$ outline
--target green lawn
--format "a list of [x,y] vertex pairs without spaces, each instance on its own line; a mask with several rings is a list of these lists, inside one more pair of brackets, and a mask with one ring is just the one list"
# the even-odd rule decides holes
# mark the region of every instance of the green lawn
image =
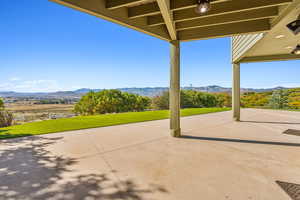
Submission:
[[[32,135],[37,135],[51,133],[67,131],[100,127],[110,126],[124,124],[140,122],[156,120],[165,119],[169,117],[169,111],[165,110],[160,111],[155,111],[135,112],[114,114],[110,114],[90,116],[80,116],[72,118],[61,119],[36,122],[28,123],[21,125],[12,126],[10,127],[0,128],[0,139],[4,139],[11,138],[27,136]],[[230,110],[229,108],[194,108],[190,109],[181,109],[181,116],[187,116],[218,112]]]

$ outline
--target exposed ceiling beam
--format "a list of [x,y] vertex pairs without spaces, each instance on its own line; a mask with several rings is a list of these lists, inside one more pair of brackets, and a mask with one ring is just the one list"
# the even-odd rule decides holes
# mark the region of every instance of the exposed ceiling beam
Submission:
[[109,9],[115,9],[123,7],[131,6],[142,2],[146,0],[106,0],[106,8]]
[[278,7],[268,7],[270,8],[266,8],[235,13],[231,13],[227,14],[203,18],[193,20],[185,21],[180,22],[176,23],[176,30],[182,30],[201,27],[218,25],[225,24],[240,22],[247,21],[276,17],[278,14]]
[[274,27],[276,25],[285,17],[300,4],[300,0],[294,0],[293,2],[286,7],[284,8],[282,12],[280,12],[278,17],[271,21],[271,26]]
[[[196,2],[198,1],[192,0],[172,0],[171,3],[171,10],[173,11],[185,9],[190,8],[195,8],[196,6]],[[220,3],[228,1],[233,1],[231,0],[211,0],[211,4],[214,5],[212,4]]]
[[159,14],[160,14],[160,9],[157,3],[158,2],[152,2],[154,3],[145,4],[129,8],[128,9],[128,17],[132,19],[135,18],[141,17],[154,15]]
[[214,6],[212,8],[209,12],[209,13],[202,15],[197,14],[194,10],[195,9],[187,9],[174,12],[174,20],[177,21],[181,21],[188,20],[205,16],[205,17],[210,16],[237,12],[256,9],[269,7],[286,4],[291,2],[293,0],[269,0],[265,1],[261,0],[246,0],[248,1],[242,0],[243,1],[239,0],[238,1],[234,1],[221,3]]
[[300,55],[288,54],[281,54],[279,55],[269,55],[259,56],[249,57],[245,57],[238,62],[242,63],[261,62],[279,61],[297,60],[300,60]]
[[[128,9],[128,13],[129,18],[134,18],[148,16],[156,15],[160,13],[160,9],[157,7],[157,3],[155,2],[147,4],[146,4],[129,8]],[[196,0],[171,0],[170,3],[170,8],[172,11],[177,10],[183,9],[196,7]],[[211,3],[213,4],[220,3],[226,1],[232,1],[230,0],[212,0]]]
[[220,37],[233,36],[235,35],[246,34],[264,32],[269,31],[271,27],[269,21],[269,19],[260,19],[262,20],[249,21],[245,22],[241,22],[229,24],[212,26],[192,29],[180,31],[178,33],[178,39],[182,41],[186,41],[202,39],[206,39]]
[[[263,8],[271,7],[280,5],[284,5],[289,3],[293,1],[291,0],[270,0],[266,1],[258,0],[244,0],[240,1],[232,1],[215,4],[210,11],[204,15],[200,15],[195,12],[193,8],[186,9],[177,11],[174,12],[174,21],[178,22],[181,21],[190,20],[194,19],[207,17],[232,13]],[[148,23],[151,27],[152,26],[159,24],[163,22],[161,15],[157,15],[153,16],[149,16],[148,19]]]
[[156,16],[151,16],[147,17],[147,21],[149,26],[157,26],[165,23],[164,22],[164,21],[162,16],[160,15],[154,15]]
[[164,21],[167,27],[169,33],[172,40],[176,40],[177,39],[177,35],[174,22],[173,20],[172,11],[170,9],[170,1],[172,0],[157,0],[158,5],[160,9],[162,15],[164,19]]
[[121,9],[122,10],[117,10],[113,12],[107,9],[106,8],[105,1],[93,0],[49,0],[82,12],[95,16],[114,23],[142,32],[161,39],[163,40],[170,41],[171,39],[169,36],[168,32],[164,26],[159,26],[156,28],[147,26],[146,20],[142,19],[142,18],[138,20],[130,20],[126,17],[127,15],[127,10]]

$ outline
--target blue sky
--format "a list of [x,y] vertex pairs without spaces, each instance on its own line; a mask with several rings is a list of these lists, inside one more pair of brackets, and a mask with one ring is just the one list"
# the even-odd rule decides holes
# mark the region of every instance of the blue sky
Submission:
[[[56,4],[45,0],[2,0],[0,10],[0,91],[10,90],[22,92],[52,91],[63,90],[72,90],[80,88],[109,88],[132,87],[148,87],[169,86],[169,43],[138,32]],[[182,86],[191,85],[196,86],[217,85],[231,87],[230,38],[216,39],[182,43],[181,70]],[[241,87],[247,87],[262,88],[278,86],[284,86],[291,87],[300,86],[300,61],[247,64],[241,66]]]

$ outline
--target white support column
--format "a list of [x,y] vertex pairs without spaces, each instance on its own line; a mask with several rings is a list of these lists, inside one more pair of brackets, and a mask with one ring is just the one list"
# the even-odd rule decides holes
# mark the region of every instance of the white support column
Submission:
[[233,116],[234,120],[239,121],[240,121],[240,63],[233,63],[232,68],[233,73],[232,76],[233,76],[232,79],[233,84],[232,85],[232,106]]
[[170,42],[170,77],[170,89],[169,93],[170,113],[170,123],[171,135],[174,137],[180,137],[181,133],[180,124],[180,42],[177,40],[175,40]]

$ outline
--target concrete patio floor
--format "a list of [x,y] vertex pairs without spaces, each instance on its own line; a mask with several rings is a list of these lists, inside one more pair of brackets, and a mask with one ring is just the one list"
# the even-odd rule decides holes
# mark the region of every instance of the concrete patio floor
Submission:
[[300,112],[247,109],[243,109],[241,122],[234,122],[231,118],[232,112],[216,113],[182,118],[183,138],[173,138],[169,136],[169,120],[164,120],[92,129],[52,134],[0,141],[0,199],[34,199],[73,199],[98,199],[109,200],[113,199],[154,200],[160,199],[167,200],[245,200],[287,200],[291,199],[279,186],[276,181],[300,184],[300,136],[282,134],[288,129],[300,130]]

